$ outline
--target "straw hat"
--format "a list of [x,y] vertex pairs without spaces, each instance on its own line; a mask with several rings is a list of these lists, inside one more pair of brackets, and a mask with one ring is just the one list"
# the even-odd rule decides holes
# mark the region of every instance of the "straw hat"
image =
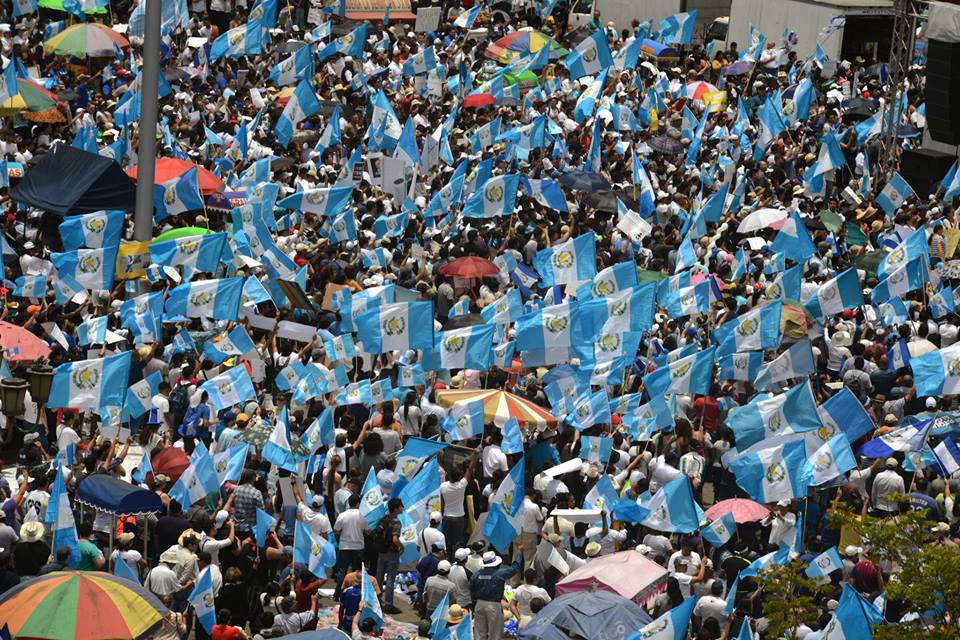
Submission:
[[20,529],[20,536],[23,542],[35,542],[41,539],[45,532],[44,526],[40,521],[25,522]]

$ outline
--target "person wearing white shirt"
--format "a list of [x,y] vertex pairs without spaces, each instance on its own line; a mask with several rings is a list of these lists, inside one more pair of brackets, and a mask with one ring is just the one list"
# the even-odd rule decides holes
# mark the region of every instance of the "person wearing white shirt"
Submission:
[[530,486],[518,513],[520,518],[521,528],[520,541],[523,552],[525,568],[529,568],[533,561],[538,543],[539,534],[545,520],[545,510],[531,498],[535,491]]
[[349,496],[347,503],[348,508],[338,515],[333,528],[338,537],[338,546],[336,564],[333,572],[335,583],[335,600],[339,599],[340,591],[344,578],[348,570],[355,570],[361,566],[365,544],[364,534],[369,529],[365,517],[359,512],[360,497],[354,493]]
[[496,471],[501,471],[505,473],[509,472],[509,467],[507,458],[498,445],[490,444],[484,448],[481,455],[484,477],[492,479]]
[[780,543],[783,542],[789,545],[793,545],[796,537],[796,526],[797,518],[795,514],[787,510],[789,503],[788,501],[780,501],[772,510],[771,514],[764,522],[764,524],[770,524],[771,528],[769,536],[769,544],[773,547],[779,547]]
[[627,538],[627,532],[610,528],[608,525],[606,511],[601,511],[602,527],[592,527],[588,528],[585,535],[588,540],[599,543],[601,550],[601,555],[613,554],[616,550],[616,544],[625,542]]
[[466,515],[464,502],[466,490],[473,477],[473,472],[478,455],[478,451],[474,451],[468,462],[466,471],[462,474],[460,468],[455,466],[451,469],[445,482],[441,483],[440,490],[442,504],[443,526],[446,542],[446,548],[453,550],[458,549],[466,542]]
[[667,565],[668,571],[674,572],[678,571],[678,566],[681,562],[687,567],[686,572],[689,575],[695,575],[699,572],[701,561],[700,555],[693,550],[692,543],[689,538],[685,538],[681,544],[681,550],[673,553],[669,558]]
[[702,562],[698,571],[694,576],[687,573],[687,568],[686,559],[681,556],[676,563],[677,571],[669,575],[678,581],[680,590],[684,598],[691,596],[693,592],[693,586],[698,583],[703,581],[706,572],[706,568],[711,565],[709,558]]
[[445,536],[437,527],[442,522],[442,517],[441,513],[435,511],[430,514],[430,525],[422,530],[418,537],[418,543],[421,556],[428,555],[436,544],[442,548],[446,549]]
[[899,465],[898,461],[892,457],[887,459],[885,470],[876,475],[873,483],[871,501],[874,509],[885,514],[893,514],[897,512],[899,506],[891,497],[897,495],[902,495],[906,492],[903,478],[897,473],[896,469]]
[[722,596],[724,588],[723,582],[719,580],[715,580],[711,585],[710,594],[702,597],[696,603],[693,614],[699,627],[706,618],[714,618],[722,628],[723,624],[726,620],[727,616],[726,611],[726,602]]
[[323,498],[319,495],[313,495],[311,504],[312,508],[307,506],[303,501],[295,482],[292,486],[294,497],[297,502],[297,516],[305,525],[309,527],[314,535],[320,535],[327,537],[331,531],[330,519],[320,511],[323,503]]
[[76,417],[74,413],[66,410],[62,415],[62,422],[58,425],[56,430],[57,440],[57,447],[59,451],[66,451],[67,447],[71,444],[75,445],[81,442],[81,439],[74,428],[74,425]]

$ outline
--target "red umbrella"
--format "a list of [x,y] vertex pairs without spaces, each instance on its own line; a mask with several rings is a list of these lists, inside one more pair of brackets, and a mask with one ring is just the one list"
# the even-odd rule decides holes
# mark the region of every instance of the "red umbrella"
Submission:
[[2,358],[8,362],[31,362],[36,360],[49,358],[51,350],[47,343],[22,327],[0,320],[0,347],[4,350]]
[[706,519],[712,522],[719,519],[728,513],[732,513],[734,517],[735,522],[740,523],[752,522],[761,520],[770,514],[769,510],[762,505],[754,501],[747,499],[735,499],[724,500],[715,504],[705,512]]
[[186,468],[190,466],[190,461],[188,456],[182,449],[170,446],[163,449],[151,459],[151,464],[154,474],[162,474],[168,476],[171,484],[177,481]]
[[496,275],[499,271],[498,267],[488,260],[482,258],[471,256],[467,256],[454,260],[439,267],[439,271],[442,275],[450,277],[452,276],[464,278],[479,278]]
[[479,93],[477,94],[472,94],[465,97],[462,103],[464,107],[479,107],[491,105],[495,103],[495,99],[493,95],[488,93]]
[[[218,191],[224,186],[222,180],[205,168],[188,161],[176,158],[157,158],[155,165],[155,184],[161,184],[176,177],[180,176],[193,167],[198,167],[198,180],[201,193],[205,195],[209,195]],[[136,179],[138,166],[127,169],[127,174],[132,178]]]

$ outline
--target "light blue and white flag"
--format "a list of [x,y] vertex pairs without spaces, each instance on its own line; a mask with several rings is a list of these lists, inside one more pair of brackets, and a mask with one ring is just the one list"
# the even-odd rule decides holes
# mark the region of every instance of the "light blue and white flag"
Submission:
[[920,228],[912,233],[904,240],[895,246],[890,252],[886,254],[877,267],[877,274],[880,279],[886,278],[893,272],[910,262],[922,257],[926,265],[930,265],[927,236],[924,228]]
[[490,501],[487,519],[483,528],[483,534],[493,547],[503,554],[519,533],[521,524],[519,514],[525,496],[524,467],[524,460],[522,457],[508,473]]
[[[269,439],[262,449],[262,458],[293,473],[298,473],[298,460],[291,448],[288,431],[288,410],[285,405],[278,415]],[[234,369],[243,368],[242,366]]]
[[201,235],[188,236],[150,244],[149,251],[151,262],[158,265],[171,267],[182,266],[184,270],[185,279],[190,280],[196,272],[215,273],[221,263],[227,241],[227,234],[223,232]]
[[460,441],[482,436],[484,431],[484,404],[482,400],[456,403],[451,407],[447,416],[442,424],[443,430],[450,434],[452,440]]
[[293,560],[295,564],[305,566],[309,572],[315,576],[321,576],[325,574],[325,569],[334,566],[336,559],[336,546],[333,540],[328,540],[321,535],[313,532],[311,528],[298,519],[296,526],[294,540]]
[[646,502],[639,505],[650,512],[640,524],[658,531],[676,533],[690,533],[699,529],[701,522],[705,521],[704,513],[694,498],[689,478],[685,475],[681,475],[664,485]]
[[208,393],[209,399],[213,406],[218,411],[243,403],[256,397],[255,389],[247,369],[243,364],[233,367],[226,372],[211,379],[201,384],[200,388]]
[[799,300],[801,291],[802,274],[800,265],[796,265],[777,274],[773,281],[766,285],[764,291],[765,296],[769,299],[782,299]]
[[763,365],[753,382],[756,389],[765,389],[778,388],[778,384],[794,378],[804,377],[816,373],[816,366],[813,356],[811,342],[806,338],[795,343],[773,360]]
[[356,355],[356,351],[354,342],[350,334],[336,336],[331,340],[324,341],[324,348],[328,359],[334,362],[340,361],[345,362],[351,361]]
[[798,433],[819,429],[822,424],[817,413],[817,405],[809,381],[805,381],[782,394],[771,396],[757,395],[746,405],[731,409],[727,417],[727,425],[735,433],[737,450],[742,451],[767,438],[792,433]]
[[667,43],[685,45],[691,44],[697,17],[697,10],[693,9],[688,12],[680,13],[672,15],[660,21],[660,38],[662,42]]
[[602,29],[598,29],[578,44],[566,57],[563,62],[570,75],[570,80],[575,80],[581,77],[595,75],[612,64],[612,56],[607,41],[606,32]]
[[250,447],[246,444],[237,444],[224,451],[219,452],[212,456],[214,470],[216,474],[219,486],[223,486],[225,482],[238,482],[245,465],[247,454]]
[[391,351],[405,351],[409,349],[432,349],[434,345],[433,328],[433,302],[404,302],[400,303],[382,305],[366,311],[355,318],[355,323],[358,340],[365,352],[375,354]]
[[598,424],[610,424],[611,417],[609,400],[605,391],[602,389],[594,393],[582,396],[575,401],[573,411],[566,416],[565,422],[578,430],[583,430]]
[[708,525],[701,529],[700,534],[705,540],[716,547],[724,546],[733,536],[737,534],[737,526],[732,512],[728,512],[718,519],[713,521]]
[[488,218],[500,216],[508,216],[513,214],[521,176],[514,174],[492,177],[468,199],[464,205],[462,212],[463,217],[482,218]]
[[960,194],[960,172],[957,167],[960,167],[960,163],[955,162],[948,171],[940,183],[940,188],[945,192],[943,196],[944,200],[950,200]]
[[875,198],[875,202],[882,208],[888,217],[893,217],[896,212],[907,199],[915,195],[914,190],[899,173],[894,172],[887,184]]
[[320,446],[324,446],[331,447],[335,442],[335,431],[333,421],[333,410],[329,407],[325,407],[322,413],[313,422],[301,436],[301,442],[312,456]]
[[608,69],[605,69],[597,75],[596,79],[591,82],[587,89],[578,96],[574,113],[575,121],[581,125],[593,115],[596,105],[600,100],[608,74]]
[[262,24],[258,21],[252,21],[229,30],[215,39],[210,48],[207,59],[212,62],[224,56],[228,57],[255,56],[261,53],[263,44],[264,30]]
[[69,408],[94,410],[107,406],[122,407],[128,387],[131,353],[126,352],[102,358],[69,362],[59,365],[55,370],[49,398],[47,408]]
[[736,477],[738,485],[754,500],[763,504],[805,497],[810,480],[806,459],[805,446],[803,440],[797,440],[760,450],[743,456],[730,463],[728,468]]
[[568,211],[569,207],[560,184],[556,180],[548,179],[529,179],[522,176],[521,183],[526,194],[536,200],[542,205],[557,211],[564,212]]
[[947,437],[934,447],[933,451],[941,468],[941,475],[947,479],[960,469],[960,449],[951,437]]
[[288,145],[298,124],[305,119],[313,115],[320,110],[321,104],[312,86],[308,80],[301,80],[292,94],[277,121],[274,131],[277,140],[284,148]]
[[743,351],[773,349],[779,346],[781,335],[780,329],[781,323],[782,301],[777,300],[743,314],[732,320],[723,324],[715,330],[715,337],[719,344],[717,355],[726,355],[734,352]]
[[77,535],[70,497],[67,491],[63,467],[58,465],[55,481],[48,500],[43,522],[48,529],[53,531],[52,549],[67,547],[71,550],[69,568],[77,568],[81,558],[78,535]]
[[917,258],[887,273],[885,277],[872,289],[871,302],[876,305],[881,304],[892,298],[904,298],[908,293],[922,288],[929,279],[929,274],[924,258]]
[[336,401],[338,406],[346,406],[356,404],[360,404],[366,406],[372,406],[372,397],[370,391],[370,380],[363,380],[349,384],[337,394]]
[[213,628],[217,621],[216,615],[211,568],[207,567],[200,574],[193,589],[188,598],[188,602],[192,605],[198,621],[204,628],[208,634],[212,634]]
[[948,347],[927,353],[911,358],[910,363],[913,373],[917,396],[928,396],[939,397],[945,395],[951,395],[960,394],[960,343]]
[[797,213],[793,212],[788,220],[780,229],[770,246],[772,250],[778,253],[783,253],[785,257],[802,264],[816,253],[816,248],[804,223]]
[[814,579],[829,576],[832,572],[843,569],[843,561],[838,552],[836,547],[833,546],[817,556],[811,561],[805,570],[805,573],[809,578]]
[[494,324],[510,324],[518,319],[523,313],[523,309],[521,295],[518,289],[510,289],[503,295],[481,309],[480,315],[486,322]]
[[186,283],[178,286],[171,290],[166,301],[165,311],[168,316],[182,316],[190,318],[206,317],[221,320],[235,321],[238,316],[240,302],[243,290],[244,277],[207,280]]
[[757,351],[739,352],[726,355],[718,358],[718,377],[719,381],[728,380],[734,380],[750,382],[755,379],[763,364],[763,352]]
[[70,251],[81,248],[94,248],[113,247],[118,245],[125,225],[125,211],[100,211],[79,216],[72,216],[66,217],[59,227],[64,249]]
[[426,74],[438,66],[435,49],[430,46],[409,57],[403,62],[402,69],[403,76],[413,76]]
[[203,355],[217,366],[232,356],[241,356],[255,350],[255,344],[242,326],[237,326],[227,334],[222,335],[219,340],[213,339],[206,341],[203,348]]
[[522,453],[524,449],[523,435],[518,421],[516,417],[510,416],[501,428],[502,439],[500,447],[501,451],[505,454],[511,454]]
[[471,29],[479,14],[482,5],[478,4],[472,8],[462,10],[457,16],[453,23],[455,27],[466,29]]
[[655,371],[643,377],[643,383],[650,396],[664,396],[668,394],[707,394],[713,378],[713,367],[716,351],[716,347],[708,349],[680,359],[665,366],[658,367]]
[[[133,418],[137,418],[152,409],[152,398],[159,393],[159,385],[162,380],[161,372],[154,372],[145,378],[130,386],[127,391],[124,406],[126,415]],[[149,458],[149,454],[143,457]]]
[[377,479],[376,471],[371,465],[361,491],[361,498],[359,510],[366,522],[368,527],[371,531],[375,530],[378,523],[387,512],[387,496],[385,496]]
[[72,278],[75,282],[89,290],[96,291],[108,291],[113,288],[114,278],[116,267],[118,248],[114,246],[97,249],[78,249],[63,253],[51,253],[51,259],[60,277]]
[[681,603],[640,629],[635,635],[644,640],[685,640],[688,628],[698,597],[689,597]]
[[602,463],[605,464],[609,461],[613,448],[613,439],[611,438],[596,436],[586,436],[581,434],[579,438],[580,446],[579,458],[588,462]]
[[40,274],[29,276],[20,276],[14,282],[14,288],[11,293],[11,296],[36,299],[42,299],[46,296],[47,284],[47,276]]
[[818,319],[829,317],[849,309],[853,309],[863,304],[862,290],[856,268],[851,268],[821,285],[818,289],[804,304],[805,309],[813,316]]
[[353,191],[353,186],[342,186],[344,187],[321,188],[299,191],[277,202],[277,206],[320,215],[331,216],[339,213],[350,201]]
[[312,52],[310,46],[305,45],[273,67],[268,79],[276,86],[282,86],[294,84],[302,80],[309,80],[313,75],[314,64]]
[[[845,434],[841,432],[834,435],[824,442],[808,456],[807,463],[811,486],[819,486],[831,482],[857,467],[857,462],[851,448],[850,443]],[[820,442],[820,430],[812,432],[811,437],[805,436],[805,440],[809,440],[807,447],[811,448]]]
[[533,265],[541,277],[543,287],[565,284],[577,284],[584,281],[593,279],[596,274],[595,241],[595,235],[591,232],[539,251],[534,258]]
[[153,202],[154,206],[154,222],[159,222],[170,216],[178,215],[186,212],[204,210],[204,204],[199,187],[197,167],[192,167],[182,174],[154,186]]
[[485,372],[489,367],[489,358],[491,349],[493,345],[494,325],[488,324],[471,326],[442,332],[437,338],[436,345],[436,352],[439,358],[440,367],[446,369],[473,369]]
[[535,312],[523,316],[516,321],[516,348],[523,352],[533,352],[542,357],[545,365],[568,360],[575,346],[584,342],[583,329],[578,305],[574,303],[564,303],[545,307]]
[[368,24],[365,22],[355,29],[331,42],[316,53],[317,61],[321,62],[334,55],[339,54],[351,57],[359,61],[364,60],[364,49],[366,42],[368,28]]

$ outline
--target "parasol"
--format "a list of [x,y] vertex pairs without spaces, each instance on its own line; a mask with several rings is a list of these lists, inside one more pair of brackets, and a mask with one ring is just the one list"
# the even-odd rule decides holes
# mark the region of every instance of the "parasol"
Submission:
[[789,216],[789,212],[781,209],[765,208],[761,208],[750,213],[741,221],[737,229],[738,233],[744,234],[766,228],[786,220]]
[[683,144],[678,140],[666,135],[660,135],[649,140],[648,144],[654,151],[665,154],[672,155],[676,155],[684,152]]
[[[519,634],[519,640],[545,640],[558,638],[553,629],[559,630],[567,638],[585,638],[593,640],[625,640],[636,635],[636,630],[642,628],[652,620],[640,605],[614,593],[601,589],[577,591],[560,595],[558,586],[558,597],[541,610]],[[588,568],[595,560],[591,560],[587,565]],[[544,635],[544,630],[548,631],[549,635]]]
[[752,62],[746,61],[738,61],[723,68],[723,74],[727,76],[739,76],[748,73],[753,69],[754,65]]
[[643,601],[655,594],[666,580],[668,572],[661,566],[645,557],[641,552],[629,550],[599,557],[590,561],[561,580],[557,585],[557,595],[586,590],[591,587],[614,593],[630,600]]
[[561,184],[571,189],[585,191],[610,190],[611,186],[609,182],[597,173],[581,171],[571,171],[561,175],[558,180]]
[[481,107],[496,104],[509,106],[519,104],[516,99],[508,96],[498,98],[489,93],[474,93],[465,97],[462,105],[465,107]]
[[0,104],[0,116],[5,116],[21,114],[23,118],[36,122],[65,122],[66,118],[57,107],[58,101],[56,95],[47,90],[32,80],[24,78],[19,78],[17,83],[18,93]]
[[199,235],[204,235],[214,233],[210,230],[205,228],[195,227],[182,227],[169,230],[155,237],[151,242],[158,242]]
[[23,327],[4,321],[0,321],[0,346],[3,350],[3,358],[7,363],[20,362],[31,362],[36,360],[49,358],[51,351],[46,342],[39,338]]
[[752,500],[737,498],[720,501],[705,511],[705,518],[711,522],[719,519],[728,513],[732,514],[736,523],[739,524],[761,520],[767,517],[770,513],[768,509],[762,505]]
[[[176,158],[156,158],[154,184],[159,185],[174,178],[182,175],[195,166],[198,170],[198,181],[201,193],[207,195],[220,190],[223,186],[223,181],[207,169],[189,161]],[[133,180],[137,178],[138,165],[127,169],[127,173]]]
[[544,427],[557,424],[557,419],[545,409],[525,399],[508,392],[496,389],[481,389],[479,390],[447,390],[438,392],[439,403],[443,406],[450,407],[460,402],[468,402],[476,400],[482,400],[484,404],[484,417],[486,422],[490,422],[502,427],[510,417],[515,417],[521,426],[525,425],[529,428]]
[[151,458],[151,466],[154,475],[165,475],[169,477],[171,484],[177,481],[184,471],[191,464],[188,456],[182,449],[175,447],[166,447]]
[[714,93],[718,91],[718,88],[713,84],[703,81],[696,81],[687,84],[685,88],[685,96],[690,99],[697,100],[702,100],[707,93]]
[[583,204],[590,206],[600,211],[608,213],[617,213],[618,209],[617,203],[617,199],[621,200],[627,208],[633,211],[640,211],[639,203],[633,198],[622,192],[618,192],[607,190],[588,191],[583,200]]
[[115,57],[116,51],[129,48],[129,41],[111,28],[99,23],[79,23],[65,29],[44,42],[43,46],[46,54],[67,55],[79,58],[88,57]]
[[487,46],[484,52],[485,57],[499,62],[506,63],[522,55],[524,56],[536,53],[546,46],[550,47],[549,56],[551,60],[556,60],[566,56],[569,52],[550,37],[540,32],[532,30],[521,30],[503,37]]
[[153,594],[134,582],[105,573],[86,571],[55,572],[23,582],[0,595],[0,618],[8,628],[11,637],[52,640],[128,640],[150,637],[162,623],[169,612]]
[[471,278],[479,278],[497,275],[499,271],[498,267],[488,260],[479,257],[471,256],[465,256],[452,261],[440,266],[438,270],[442,275],[450,277]]

